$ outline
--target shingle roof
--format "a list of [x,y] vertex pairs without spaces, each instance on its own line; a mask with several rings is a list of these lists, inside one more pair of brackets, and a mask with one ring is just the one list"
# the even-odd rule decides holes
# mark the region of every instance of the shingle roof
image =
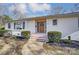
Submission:
[[34,20],[39,19],[43,19],[47,18],[48,19],[53,18],[57,18],[70,17],[79,17],[79,12],[74,12],[70,13],[61,14],[49,15],[45,16],[33,17],[25,18],[16,20],[14,21],[18,21],[29,20]]
[[74,12],[70,13],[62,14],[50,15],[45,16],[33,17],[21,19],[24,20],[30,20],[34,19],[47,18],[55,18],[68,17],[79,17],[79,12]]

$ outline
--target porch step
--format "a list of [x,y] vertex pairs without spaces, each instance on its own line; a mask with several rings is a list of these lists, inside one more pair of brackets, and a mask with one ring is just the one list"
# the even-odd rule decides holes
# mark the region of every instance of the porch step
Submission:
[[31,39],[46,39],[48,37],[36,37],[32,36]]
[[45,34],[32,34],[31,37],[31,39],[36,39],[40,41],[46,41],[47,39],[47,35]]

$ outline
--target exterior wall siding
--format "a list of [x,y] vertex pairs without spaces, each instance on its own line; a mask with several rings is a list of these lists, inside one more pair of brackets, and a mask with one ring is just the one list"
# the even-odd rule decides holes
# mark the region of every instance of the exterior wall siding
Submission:
[[32,32],[30,33],[35,33],[35,21],[33,20],[29,21],[24,22],[26,23],[25,26],[25,30],[30,31]]
[[[23,29],[20,31],[24,30],[31,31],[31,33],[35,33],[35,21],[33,20],[29,21],[25,21],[25,29]],[[14,29],[14,23],[12,21],[11,26],[11,28],[9,29],[8,27],[8,23],[5,24],[5,29],[9,30],[15,30],[16,32],[17,30],[18,29]],[[21,22],[21,28],[23,28],[22,25],[23,27],[23,22]]]
[[[49,31],[58,31],[62,32],[62,37],[63,37],[70,34],[79,30],[78,23],[78,18],[77,17],[73,17],[71,18],[56,18],[57,20],[57,25],[53,25],[52,22],[54,19],[46,19],[46,33]],[[29,31],[32,33],[35,33],[36,31],[35,24],[35,20],[28,20],[30,21],[25,21],[25,29],[20,30],[20,31],[24,30]],[[18,30],[14,29],[14,23],[12,21],[11,26],[11,27],[12,28],[8,29],[8,23],[5,24],[5,29],[10,30],[16,31]],[[21,25],[22,28],[23,24],[23,22]]]
[[52,23],[52,20],[54,19],[47,19],[47,24],[46,22],[47,26],[47,30],[46,28],[47,32],[50,31],[58,31],[62,32],[62,37],[63,37],[72,33],[76,31],[78,31],[78,18],[77,17],[73,17],[71,18],[57,18],[57,22],[58,24],[54,26]]
[[8,27],[8,22],[7,24],[6,22],[5,27],[6,30],[14,30],[14,23],[10,23],[10,27],[11,25],[10,29]]

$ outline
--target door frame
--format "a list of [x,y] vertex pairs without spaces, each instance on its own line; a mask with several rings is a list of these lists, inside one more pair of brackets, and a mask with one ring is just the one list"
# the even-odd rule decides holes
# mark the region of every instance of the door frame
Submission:
[[[35,30],[36,28],[35,32],[38,33],[46,33],[46,19],[37,19],[39,20],[35,20]],[[37,26],[38,21],[39,23],[44,22],[44,27],[43,25],[44,29],[44,32],[38,32],[38,24]],[[42,21],[41,22],[41,20],[42,20]]]

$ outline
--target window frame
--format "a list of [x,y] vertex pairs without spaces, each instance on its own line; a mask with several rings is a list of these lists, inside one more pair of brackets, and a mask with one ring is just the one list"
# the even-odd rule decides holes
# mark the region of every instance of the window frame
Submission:
[[21,25],[19,22],[14,22],[14,29],[20,30],[21,28],[22,30]]
[[52,21],[52,25],[55,26],[58,24],[58,20],[57,19],[53,19]]
[[23,23],[23,29],[25,29],[25,20]]
[[11,23],[8,23],[8,29],[12,28],[11,27]]

